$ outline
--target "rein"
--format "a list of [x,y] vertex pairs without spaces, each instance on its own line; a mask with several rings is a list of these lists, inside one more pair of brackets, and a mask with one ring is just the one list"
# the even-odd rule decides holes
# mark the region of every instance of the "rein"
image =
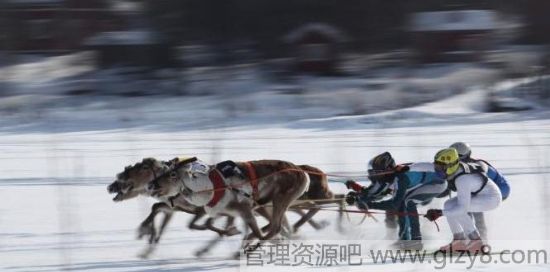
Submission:
[[[386,214],[386,211],[382,212],[381,211],[361,210],[353,210],[345,209],[339,210],[328,208],[318,207],[319,210],[330,211],[338,212],[353,213],[365,214],[369,215],[376,214]],[[387,213],[401,217],[413,216],[418,217],[424,217],[427,215],[426,214],[410,212],[409,212],[387,211]],[[432,221],[435,225],[438,232],[440,232],[440,228],[435,219],[434,221]]]

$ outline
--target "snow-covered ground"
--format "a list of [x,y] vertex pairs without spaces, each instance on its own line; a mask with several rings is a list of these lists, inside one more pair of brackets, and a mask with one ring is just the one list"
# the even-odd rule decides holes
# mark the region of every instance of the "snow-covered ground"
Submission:
[[[330,117],[334,114],[321,114],[315,108],[285,107],[301,112],[293,114],[306,119],[280,118],[288,113],[267,113],[239,119],[247,122],[225,121],[215,103],[204,97],[180,99],[165,98],[122,100],[111,100],[110,105],[119,103],[121,108],[107,107],[98,98],[67,107],[54,96],[49,101],[33,101],[32,96],[12,99],[27,99],[28,105],[3,116],[0,138],[2,170],[0,182],[0,251],[2,271],[237,271],[242,268],[237,261],[228,259],[239,245],[238,237],[232,237],[215,248],[209,256],[199,259],[192,254],[215,234],[186,230],[189,215],[177,214],[155,254],[147,261],[136,257],[146,242],[135,240],[135,231],[139,222],[148,214],[152,199],[140,198],[121,203],[113,203],[105,187],[124,166],[148,156],[167,159],[180,155],[195,155],[208,162],[217,162],[225,159],[244,160],[271,158],[314,165],[328,172],[343,172],[353,176],[362,174],[369,158],[388,149],[400,161],[430,161],[436,151],[456,141],[467,141],[473,146],[475,156],[489,160],[509,178],[512,188],[512,196],[498,209],[487,214],[491,240],[511,240],[521,244],[543,245],[548,250],[550,215],[547,209],[550,204],[550,118],[550,112],[539,109],[515,113],[480,113],[483,91],[472,89],[467,93],[411,108],[365,115]],[[369,219],[359,226],[360,215],[351,215],[344,234],[336,234],[335,227],[336,214],[326,210],[317,217],[333,223],[318,233],[308,226],[301,229],[300,238],[306,240],[359,241],[369,247],[394,237],[385,230],[382,216],[379,223]],[[369,262],[362,266],[341,265],[324,269],[336,271],[361,271],[372,269],[379,271],[410,271],[434,269],[432,265],[407,263],[382,265]],[[475,264],[472,271],[548,271],[548,264]],[[438,221],[442,231],[437,232],[434,225],[422,219],[423,229],[430,248],[436,248],[441,240],[450,240],[450,233],[444,219]],[[465,265],[451,264],[445,268],[451,271],[463,271]],[[345,192],[344,185],[335,182],[330,185],[336,192]],[[270,100],[269,93],[254,94],[268,98],[251,100],[262,103]],[[431,206],[442,206],[442,200],[437,200]],[[52,108],[41,113],[33,108]],[[273,117],[274,123],[266,124]]]
[[[0,271],[221,271],[254,270],[229,258],[239,246],[239,236],[227,239],[204,258],[194,258],[194,252],[215,235],[209,232],[189,231],[186,226],[190,216],[177,213],[155,254],[148,261],[136,257],[146,243],[135,239],[137,225],[149,212],[153,199],[139,198],[116,204],[106,192],[106,186],[124,166],[147,157],[167,159],[183,155],[193,155],[212,163],[227,159],[241,161],[267,158],[287,160],[300,164],[310,164],[328,172],[360,177],[364,175],[366,163],[373,155],[389,150],[400,162],[430,161],[436,151],[456,141],[467,141],[473,146],[475,156],[489,160],[509,178],[513,189],[511,198],[498,209],[487,214],[491,241],[508,241],[504,245],[541,246],[550,250],[550,215],[546,209],[549,205],[550,149],[550,111],[535,106],[531,111],[511,113],[483,113],[487,93],[484,87],[499,78],[494,70],[472,64],[436,65],[407,70],[389,68],[364,77],[322,78],[301,77],[285,84],[269,82],[249,67],[228,71],[195,71],[188,83],[190,92],[208,92],[208,96],[160,96],[144,97],[64,96],[60,90],[67,91],[67,79],[85,73],[98,73],[89,61],[77,61],[91,57],[84,54],[40,60],[1,68],[1,86],[15,89],[0,93],[13,95],[0,98],[0,156],[2,176],[0,182]],[[370,219],[358,226],[362,216],[351,214],[343,235],[335,232],[335,212],[323,211],[316,219],[329,221],[332,225],[319,232],[306,225],[300,232],[300,239],[307,241],[358,241],[368,249],[383,246],[385,239],[394,240],[395,234],[386,232],[381,215],[378,223]],[[362,266],[341,265],[325,269],[337,271],[376,269],[382,271],[407,271],[435,269],[426,264],[379,265],[371,261]],[[437,232],[434,225],[422,220],[427,245],[430,250],[451,238],[445,220],[439,220],[441,231]],[[480,264],[473,270],[548,271],[549,265],[535,264],[530,265]],[[492,90],[497,93],[524,81],[507,81]],[[346,191],[341,183],[333,182],[330,187],[341,194]],[[445,268],[454,271],[464,270],[464,265],[454,264]],[[441,206],[443,200],[437,200],[431,206]],[[105,74],[97,80],[113,79]],[[116,74],[113,80],[123,82]]]

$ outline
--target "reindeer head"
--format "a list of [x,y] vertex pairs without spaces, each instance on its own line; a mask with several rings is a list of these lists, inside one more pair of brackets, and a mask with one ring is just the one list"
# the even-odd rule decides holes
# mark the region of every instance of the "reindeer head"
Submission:
[[113,201],[120,201],[132,198],[146,191],[147,183],[167,171],[167,166],[153,158],[146,158],[132,166],[126,166],[123,172],[117,174],[115,181],[107,187],[109,193],[116,193],[116,195],[113,199]]
[[161,198],[167,198],[175,196],[184,190],[184,180],[192,178],[192,174],[189,170],[189,167],[183,166],[172,170],[164,174],[149,182],[146,189],[148,194],[154,197]]

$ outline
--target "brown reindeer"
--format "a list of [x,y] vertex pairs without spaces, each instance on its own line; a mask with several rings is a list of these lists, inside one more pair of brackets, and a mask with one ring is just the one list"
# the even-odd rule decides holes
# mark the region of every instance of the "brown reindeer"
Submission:
[[[204,225],[198,225],[194,223],[207,214],[201,207],[191,211],[184,208],[191,205],[184,198],[181,194],[170,200],[169,204],[163,202],[155,203],[150,214],[140,225],[139,232],[139,238],[149,234],[149,246],[140,256],[145,258],[152,253],[159,241],[174,211],[183,211],[187,213],[195,214],[189,225],[193,230],[204,230],[209,229],[217,232],[219,236],[210,241],[195,253],[198,257],[206,253],[214,246],[225,236],[231,236],[240,233],[233,224],[234,222],[234,217],[227,215],[227,221],[223,229],[218,229],[212,224],[216,218],[212,217],[208,218]],[[343,201],[333,200],[333,194],[329,191],[326,175],[319,169],[306,165],[301,165],[300,168],[307,171],[311,181],[307,192],[303,194],[299,200],[316,199],[314,200],[325,199],[330,200],[322,203],[339,203]],[[310,224],[314,229],[318,230],[323,228],[329,224],[323,221],[320,224],[311,218],[319,211],[315,203],[300,203],[300,208],[292,209],[292,211],[302,215],[301,219],[294,224],[292,229],[295,233],[306,222]],[[154,225],[155,216],[162,212],[164,215],[158,234]],[[269,211],[260,209],[257,212],[265,218],[269,218]],[[269,225],[262,228],[263,231],[268,229]],[[309,210],[307,213],[302,210]]]
[[[276,160],[261,160],[244,163],[237,163],[238,168],[247,175],[248,180],[235,176],[229,177],[226,184],[219,183],[217,186],[211,176],[215,169],[210,171],[208,175],[196,175],[190,172],[187,167],[180,167],[172,171],[169,175],[165,175],[150,182],[147,188],[152,196],[169,197],[182,193],[192,204],[204,206],[207,213],[215,215],[221,212],[239,215],[253,232],[247,238],[256,237],[260,240],[269,240],[281,232],[285,213],[293,202],[299,198],[309,187],[309,175],[297,166],[289,162]],[[264,235],[258,225],[254,216],[254,209],[268,203],[272,204],[272,212],[269,216],[269,226],[268,233]],[[211,202],[217,198],[216,204]]]
[[[327,176],[324,172],[317,168],[309,165],[298,165],[298,167],[308,174],[310,179],[310,184],[308,190],[296,201],[292,204],[289,210],[299,214],[301,216],[299,220],[293,224],[291,231],[292,233],[296,233],[303,224],[308,223],[315,229],[318,230],[322,229],[329,224],[327,221],[316,222],[313,218],[320,210],[320,206],[327,204],[334,204],[338,205],[340,210],[338,219],[337,230],[342,233],[343,229],[342,224],[343,212],[345,206],[344,195],[334,195],[329,188]],[[267,225],[261,229],[266,230],[271,226]],[[307,213],[303,211],[307,209]]]
[[[197,255],[202,255],[223,236],[230,236],[240,233],[233,224],[234,218],[228,215],[224,230],[217,228],[213,224],[215,218],[211,217],[201,226],[195,223],[207,214],[203,208],[194,206],[187,202],[181,194],[166,201],[155,203],[152,207],[151,213],[140,225],[138,232],[138,238],[145,236],[149,236],[149,247],[139,256],[147,257],[154,249],[172,216],[174,211],[181,211],[196,215],[189,223],[189,229],[204,230],[208,229],[217,232],[220,236],[211,242],[205,247],[197,252]],[[172,166],[174,161],[166,162],[158,161],[152,158],[146,158],[141,162],[134,165],[126,167],[123,172],[117,175],[117,180],[107,187],[110,193],[118,193],[113,201],[120,201],[134,197],[140,194],[148,195],[143,188],[146,183],[151,180],[151,177],[156,177],[166,173],[167,169]],[[342,204],[342,200],[334,200],[333,195],[329,190],[326,176],[320,169],[305,165],[298,166],[308,173],[311,181],[307,192],[300,197],[300,200],[314,199],[316,200],[327,199],[322,203],[335,203]],[[295,233],[300,226],[307,222],[316,229],[320,229],[328,225],[324,221],[319,224],[311,218],[319,211],[318,206],[310,202],[301,202],[298,208],[291,210],[303,216],[300,220],[294,224],[292,229]],[[154,219],[159,213],[163,213],[164,216],[158,233],[154,225]],[[260,209],[259,212],[265,217],[269,217],[267,211]],[[341,228],[340,222],[337,228]],[[305,213],[304,208],[309,211]],[[267,229],[268,225],[262,229]]]

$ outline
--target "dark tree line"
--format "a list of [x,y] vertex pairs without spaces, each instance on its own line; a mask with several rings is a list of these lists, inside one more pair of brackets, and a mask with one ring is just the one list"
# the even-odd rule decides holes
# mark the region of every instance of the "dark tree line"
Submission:
[[172,43],[182,44],[200,41],[217,44],[244,40],[255,42],[261,50],[275,53],[280,45],[282,37],[291,30],[303,24],[311,22],[321,22],[331,24],[343,30],[352,39],[351,48],[363,50],[401,47],[409,41],[405,29],[410,13],[418,11],[460,9],[495,9],[504,12],[523,16],[529,25],[525,40],[535,42],[548,42],[549,38],[547,34],[550,20],[546,13],[550,10],[550,0],[424,0],[420,1],[402,0],[145,0],[147,14],[154,26]]

